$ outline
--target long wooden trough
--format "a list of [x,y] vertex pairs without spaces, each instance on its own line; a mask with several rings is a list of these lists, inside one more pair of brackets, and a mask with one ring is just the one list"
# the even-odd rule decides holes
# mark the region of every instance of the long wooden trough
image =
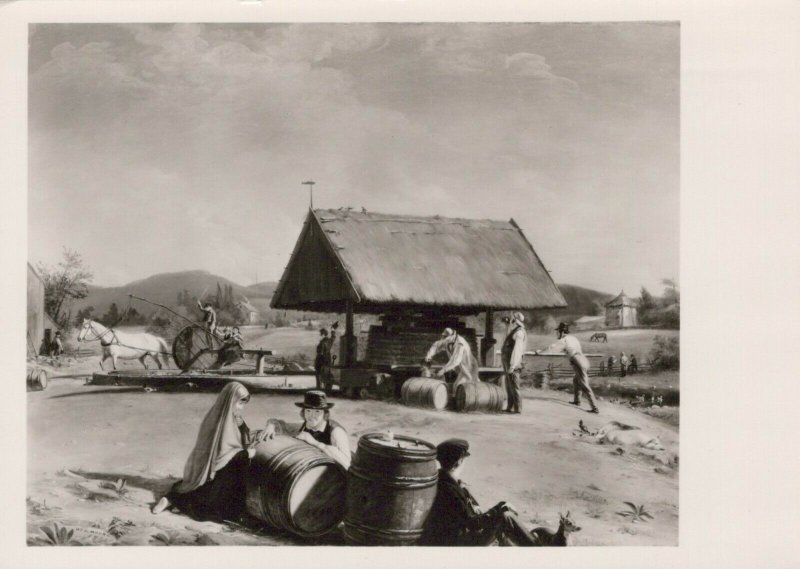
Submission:
[[123,370],[94,373],[87,383],[93,385],[139,386],[159,390],[180,390],[217,391],[233,380],[241,383],[252,392],[265,391],[275,391],[291,393],[302,392],[315,387],[316,383],[314,374],[307,371],[283,371],[256,375],[250,370],[218,370],[213,373],[195,370],[185,371],[171,369],[163,370]]

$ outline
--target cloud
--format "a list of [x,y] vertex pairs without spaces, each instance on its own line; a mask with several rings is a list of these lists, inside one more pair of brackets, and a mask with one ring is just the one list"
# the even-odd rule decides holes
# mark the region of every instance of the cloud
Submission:
[[578,84],[570,79],[553,74],[551,66],[547,64],[544,57],[533,53],[519,52],[505,58],[505,68],[513,75],[532,79],[540,81],[557,83],[574,91],[578,91]]

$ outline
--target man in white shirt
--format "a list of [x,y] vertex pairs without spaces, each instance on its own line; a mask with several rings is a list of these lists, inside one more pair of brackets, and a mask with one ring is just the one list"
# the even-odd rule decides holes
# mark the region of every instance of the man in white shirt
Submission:
[[510,319],[508,330],[502,346],[501,355],[503,367],[506,379],[505,385],[508,397],[508,405],[507,412],[521,414],[520,372],[527,343],[527,335],[524,323],[524,315],[519,312],[515,312]]
[[443,377],[447,373],[452,371],[457,374],[452,388],[454,393],[458,386],[464,383],[478,381],[478,364],[473,355],[468,342],[451,328],[447,328],[442,332],[442,337],[431,346],[425,358],[425,362],[429,364],[434,356],[442,351],[448,354],[449,359],[445,366],[437,372],[437,377]]
[[[589,400],[592,413],[599,413],[594,394],[590,386],[589,381],[588,370],[590,366],[589,361],[583,353],[580,343],[577,338],[569,334],[569,326],[562,321],[557,328],[558,341],[550,346],[545,351],[548,353],[563,353],[567,355],[575,373],[573,380],[574,392],[574,396],[573,405],[580,406],[580,397],[581,393],[585,394]],[[534,353],[540,354],[542,350],[538,350]]]

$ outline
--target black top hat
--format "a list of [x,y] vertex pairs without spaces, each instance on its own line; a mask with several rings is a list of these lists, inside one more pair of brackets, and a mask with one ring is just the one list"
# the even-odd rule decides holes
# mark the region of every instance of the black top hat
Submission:
[[329,409],[335,405],[326,401],[326,395],[323,391],[315,390],[305,392],[303,402],[295,402],[295,405],[304,409]]
[[568,333],[569,331],[569,327],[566,323],[562,322],[558,325],[557,331],[560,332]]

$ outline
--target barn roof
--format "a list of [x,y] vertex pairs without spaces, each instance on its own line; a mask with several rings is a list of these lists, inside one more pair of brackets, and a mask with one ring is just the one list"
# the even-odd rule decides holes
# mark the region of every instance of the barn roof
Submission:
[[605,305],[608,307],[631,306],[636,306],[636,302],[632,300],[625,294],[623,289],[620,294]]
[[[409,216],[339,210],[310,210],[292,256],[272,299],[272,308],[338,311],[347,299],[352,300],[360,312],[380,312],[388,306],[436,307],[478,312],[487,309],[525,309],[566,307],[567,303],[524,234],[514,221],[477,220],[456,218]],[[318,252],[319,260],[312,254],[312,250]]]

